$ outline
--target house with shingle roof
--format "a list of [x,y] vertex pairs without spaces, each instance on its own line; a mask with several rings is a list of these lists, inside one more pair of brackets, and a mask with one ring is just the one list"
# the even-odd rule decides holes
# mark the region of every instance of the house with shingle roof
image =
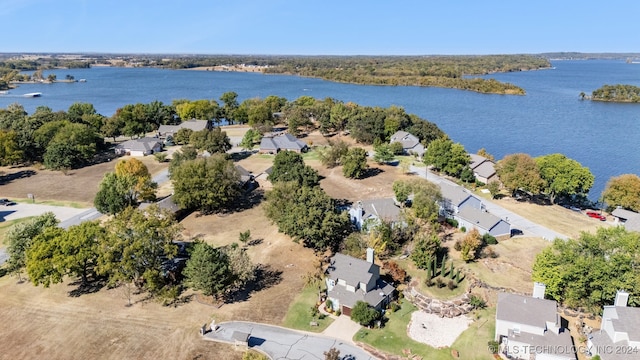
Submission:
[[308,145],[303,141],[288,133],[278,133],[280,134],[265,135],[261,140],[259,151],[260,153],[275,154],[281,150],[294,151],[299,153],[307,151]]
[[599,355],[602,360],[628,360],[640,358],[640,308],[636,308],[627,306],[629,293],[622,291],[618,291],[615,298],[614,305],[604,306],[601,321],[601,330],[590,333],[587,343],[588,348],[592,356]]
[[179,130],[184,128],[189,129],[195,132],[203,130],[212,128],[211,122],[208,120],[202,120],[192,119],[184,121],[179,124],[175,125],[160,125],[158,129],[158,134],[160,138],[165,138],[169,136],[174,136]]
[[458,222],[460,227],[465,227],[466,229],[470,229],[474,228],[478,230],[481,236],[487,233],[497,238],[500,239],[510,238],[511,234],[511,225],[505,220],[488,212],[484,209],[480,210],[472,207],[464,207],[456,214],[455,218]]
[[116,156],[117,155],[144,156],[153,154],[162,151],[163,149],[162,141],[158,138],[146,137],[141,138],[129,140],[117,145],[115,149]]
[[623,225],[627,230],[640,232],[640,213],[628,210],[618,207],[611,214],[614,218],[615,223]]
[[556,301],[544,299],[545,285],[540,283],[534,283],[534,293],[532,297],[502,292],[498,293],[496,312],[495,341],[499,341],[501,353],[512,359],[543,359],[576,360],[575,350],[570,332],[563,325],[563,321],[558,312]]
[[406,155],[415,154],[420,157],[424,156],[425,150],[424,146],[421,143],[419,138],[412,134],[405,131],[398,131],[390,137],[390,143],[398,142],[402,144],[403,150]]
[[358,201],[349,209],[349,214],[351,221],[358,230],[366,229],[379,223],[382,221],[393,224],[401,221],[401,210],[393,198],[380,198],[376,199],[373,199]]
[[447,216],[447,214],[452,215],[458,213],[463,207],[472,207],[478,209],[482,209],[482,203],[480,199],[475,196],[468,190],[460,186],[447,183],[448,182],[440,182],[439,184],[442,196],[442,200],[440,205],[441,209],[441,215]]
[[469,166],[471,170],[472,170],[477,181],[487,184],[491,181],[498,180],[494,162],[482,156],[475,154],[469,154],[470,158],[470,162]]
[[331,308],[335,311],[340,311],[344,314],[350,316],[352,307],[359,301],[364,301],[377,310],[381,310],[385,308],[393,298],[395,292],[395,288],[380,278],[380,266],[374,263],[374,250],[368,247],[366,260],[355,258],[341,253],[337,253],[331,258],[330,263],[325,273],[326,274],[327,298],[331,304]]

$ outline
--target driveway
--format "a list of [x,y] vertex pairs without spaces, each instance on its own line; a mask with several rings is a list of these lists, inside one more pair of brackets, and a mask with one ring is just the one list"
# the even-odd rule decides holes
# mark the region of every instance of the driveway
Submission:
[[334,320],[321,334],[340,339],[345,342],[352,343],[353,345],[353,338],[356,333],[360,330],[361,326],[357,323],[351,320],[349,316],[344,315],[340,315],[339,317],[332,316]]
[[[551,241],[556,238],[569,239],[566,235],[558,233],[527,219],[500,206],[492,202],[482,198],[482,202],[485,206],[488,212],[503,219],[511,224],[511,228],[520,230],[526,235],[541,237],[546,240]],[[425,168],[411,166],[410,170],[416,174],[428,180],[437,184],[445,182],[453,186],[459,186],[449,180],[430,172]]]
[[372,360],[376,359],[362,349],[348,342],[327,336],[288,329],[280,327],[255,323],[234,321],[219,324],[217,331],[211,331],[204,335],[204,339],[226,343],[234,344],[233,336],[234,332],[249,334],[248,346],[266,354],[273,360],[293,359],[298,360],[325,360],[324,352],[334,347],[340,351],[341,358],[347,355],[352,355],[355,360]]

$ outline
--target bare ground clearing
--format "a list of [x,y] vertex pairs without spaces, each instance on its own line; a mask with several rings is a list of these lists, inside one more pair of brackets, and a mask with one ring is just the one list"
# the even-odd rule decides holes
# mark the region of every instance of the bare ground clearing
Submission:
[[[26,199],[28,194],[35,194],[36,201],[41,200],[70,201],[84,204],[88,207],[92,207],[93,200],[98,190],[99,185],[105,173],[114,171],[117,161],[131,157],[119,157],[110,161],[78,169],[71,170],[66,173],[42,169],[36,166],[26,167],[4,167],[0,168],[5,173],[0,179],[0,189],[2,197],[17,199]],[[169,163],[160,163],[152,156],[136,157],[146,165],[150,173],[154,174],[167,167]]]

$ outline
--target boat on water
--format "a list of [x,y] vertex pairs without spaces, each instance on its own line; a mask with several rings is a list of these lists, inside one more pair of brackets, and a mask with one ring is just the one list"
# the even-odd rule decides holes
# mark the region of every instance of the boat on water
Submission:
[[39,97],[43,94],[39,92],[35,92],[33,93],[29,93],[22,95],[25,97]]
[[79,82],[86,82],[86,79],[80,79]]
[[0,91],[0,95],[5,95],[9,94],[9,91],[7,90],[2,90],[4,91]]

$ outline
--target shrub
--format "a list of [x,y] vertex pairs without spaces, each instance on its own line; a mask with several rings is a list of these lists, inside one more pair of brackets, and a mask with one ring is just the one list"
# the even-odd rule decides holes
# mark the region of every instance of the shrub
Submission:
[[427,277],[427,279],[425,281],[425,285],[428,287],[432,287],[434,284],[433,279],[429,277]]
[[318,316],[319,312],[318,308],[316,306],[312,306],[310,309],[310,314],[313,318],[314,317]]
[[318,315],[318,319],[321,320],[325,319],[327,315],[323,313],[321,313]]
[[490,340],[489,342],[488,340],[488,346],[489,352],[490,350],[492,354],[497,354],[499,350],[499,342],[494,340]]
[[475,295],[471,295],[469,299],[469,304],[473,306],[475,310],[476,309],[482,309],[486,308],[486,302],[479,296]]
[[461,251],[462,248],[462,244],[460,240],[457,240],[454,244],[454,249],[457,251]]
[[339,317],[341,314],[341,310],[337,310],[335,313],[335,315]]
[[498,243],[497,239],[495,237],[488,233],[485,233],[482,237],[483,244],[484,243],[490,245],[494,245]]
[[453,280],[449,280],[447,284],[448,289],[451,290],[455,290],[453,289],[457,288],[457,285]]
[[166,161],[167,159],[167,154],[165,153],[159,152],[161,153],[154,153],[154,156],[157,161],[162,163]]
[[466,232],[466,227],[463,226],[459,229],[463,232]]
[[448,218],[446,219],[446,223],[455,228],[459,227],[458,226],[458,221],[454,219]]
[[400,309],[400,305],[396,302],[391,302],[389,305],[389,309],[393,312],[395,312],[399,310]]
[[446,285],[440,277],[437,277],[435,280],[435,282],[438,288],[441,288],[445,286]]

